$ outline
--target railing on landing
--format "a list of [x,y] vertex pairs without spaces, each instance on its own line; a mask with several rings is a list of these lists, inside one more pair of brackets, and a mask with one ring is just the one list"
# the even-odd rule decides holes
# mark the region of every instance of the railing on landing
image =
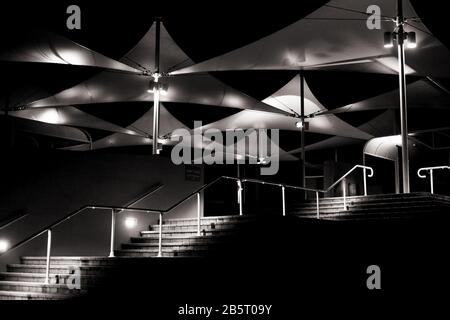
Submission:
[[[367,181],[366,177],[372,177],[374,173],[373,169],[371,167],[360,165],[356,165],[346,173],[331,185],[327,188],[323,190],[319,189],[315,189],[290,185],[286,184],[272,183],[254,179],[244,179],[241,181],[246,182],[255,183],[265,185],[269,185],[281,187],[282,192],[282,196],[283,216],[287,215],[286,214],[285,191],[286,188],[301,190],[306,191],[315,192],[316,196],[316,215],[317,219],[320,219],[320,212],[319,193],[326,193],[330,191],[342,182],[353,172],[358,169],[363,169],[364,195],[367,196]],[[345,183],[343,185],[343,194],[344,210],[347,210],[347,187]],[[370,174],[366,175],[366,170],[370,170]]]
[[434,178],[433,171],[435,170],[439,170],[446,169],[450,170],[450,166],[436,166],[434,167],[428,167],[420,168],[417,172],[418,176],[421,178],[426,178],[426,175],[421,174],[421,172],[425,171],[429,171],[430,175],[430,188],[431,194],[434,194]]

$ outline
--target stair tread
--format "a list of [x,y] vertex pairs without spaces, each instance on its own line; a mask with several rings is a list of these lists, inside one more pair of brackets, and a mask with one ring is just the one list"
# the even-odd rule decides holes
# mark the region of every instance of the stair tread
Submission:
[[8,291],[2,290],[4,291],[0,291],[0,297],[2,296],[23,297],[28,298],[26,297],[43,298],[49,298],[61,300],[71,297],[71,295],[58,293],[59,294],[53,293],[41,293],[33,292],[13,291]]
[[10,281],[0,280],[0,285],[9,285],[24,286],[43,287],[62,288],[67,288],[67,284],[46,284],[33,282],[15,281]]

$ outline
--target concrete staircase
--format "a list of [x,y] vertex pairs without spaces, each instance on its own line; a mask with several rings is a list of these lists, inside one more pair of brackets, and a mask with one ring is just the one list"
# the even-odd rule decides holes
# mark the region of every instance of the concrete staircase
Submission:
[[[412,193],[410,194],[396,194],[347,197],[346,202],[347,211],[344,208],[344,202],[342,197],[336,198],[324,198],[320,199],[320,215],[321,219],[332,220],[369,220],[396,219],[420,217],[421,218],[450,211],[450,197],[425,193]],[[314,201],[292,204],[288,209],[288,213],[294,215],[304,218],[316,218],[316,202]]]
[[[115,251],[116,258],[98,257],[51,257],[50,284],[43,284],[45,279],[46,257],[22,257],[20,263],[8,265],[6,272],[0,272],[0,300],[57,300],[81,297],[91,289],[95,289],[113,280],[116,273],[139,260],[156,257],[158,253],[159,235],[159,225],[151,225],[147,231],[142,231],[140,237],[132,238],[130,242],[121,245],[121,249]],[[246,225],[255,220],[253,216],[225,216],[223,217],[206,217],[201,219],[201,236],[197,236],[197,219],[176,219],[164,221],[162,228],[162,257],[203,257],[218,254],[233,242],[235,235]]]
[[[0,272],[0,299],[23,300],[75,299],[106,292],[119,292],[120,285],[126,288],[128,282],[138,285],[145,279],[151,284],[157,281],[154,277],[172,267],[171,277],[176,283],[179,268],[184,269],[193,262],[195,270],[204,268],[204,264],[215,259],[201,260],[197,259],[203,257],[218,257],[220,261],[218,265],[248,257],[250,253],[266,257],[268,252],[275,254],[282,249],[289,256],[300,247],[304,250],[306,241],[302,240],[297,242],[289,240],[315,230],[314,233],[324,232],[323,227],[329,232],[337,229],[342,231],[342,226],[353,225],[348,223],[337,226],[332,222],[312,220],[316,217],[316,205],[315,201],[293,204],[288,209],[288,216],[283,218],[279,213],[266,217],[242,216],[206,217],[201,219],[201,236],[197,236],[197,219],[181,219],[165,220],[162,229],[162,254],[164,258],[157,258],[159,239],[159,225],[153,225],[136,237],[131,238],[130,242],[121,244],[119,249],[115,251],[116,258],[98,257],[51,257],[50,284],[43,284],[45,279],[46,261],[45,257],[22,257],[19,264],[8,264],[6,272]],[[374,195],[366,197],[347,197],[347,210],[343,210],[343,198],[326,198],[320,200],[320,211],[322,220],[355,221],[354,233],[373,224],[373,219],[391,225],[389,221],[393,221],[393,230],[397,230],[397,222],[401,223],[403,217],[415,222],[417,217],[434,221],[435,214],[447,217],[450,210],[450,198],[426,193],[415,193],[406,195]],[[289,239],[274,245],[275,240],[284,238]],[[303,221],[295,217],[309,219]],[[238,267],[233,265],[230,270]],[[189,277],[183,279],[188,282]]]

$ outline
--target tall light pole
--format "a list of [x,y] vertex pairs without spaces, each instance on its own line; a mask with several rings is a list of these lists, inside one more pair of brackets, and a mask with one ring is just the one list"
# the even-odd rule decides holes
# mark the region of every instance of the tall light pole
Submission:
[[155,51],[155,71],[152,76],[153,76],[154,86],[153,93],[154,97],[153,110],[153,129],[152,136],[153,134],[152,154],[154,155],[159,154],[158,143],[159,132],[160,112],[160,91],[159,87],[160,69],[160,18],[156,18]]
[[405,44],[410,48],[416,48],[416,37],[414,32],[405,32],[404,27],[406,20],[403,14],[403,5],[402,0],[398,0],[397,8],[398,10],[396,21],[396,31],[385,33],[385,47],[389,48],[393,46],[394,39],[397,41],[398,51],[399,75],[400,110],[401,133],[402,149],[402,169],[403,193],[410,193],[410,183],[409,160],[408,132],[407,109],[406,82],[405,67],[406,69],[405,56]]
[[[306,162],[305,145],[305,109],[304,111],[305,106],[305,102],[304,81],[304,73],[302,69],[300,72],[300,116],[302,124],[301,129],[301,149],[302,171],[302,187],[306,187],[306,165],[305,160]],[[306,196],[306,191],[305,193],[305,198]]]
[[403,7],[402,0],[398,0],[398,14],[397,18],[398,36],[398,49],[399,71],[400,100],[401,137],[402,139],[402,164],[403,186],[403,193],[410,193],[409,159],[408,132],[407,109],[406,83],[405,68],[405,35],[404,26]]

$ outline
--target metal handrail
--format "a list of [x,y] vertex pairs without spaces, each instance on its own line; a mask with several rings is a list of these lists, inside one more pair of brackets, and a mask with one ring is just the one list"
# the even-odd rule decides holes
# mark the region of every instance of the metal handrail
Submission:
[[426,175],[422,175],[421,172],[424,171],[429,171],[430,173],[430,188],[431,194],[434,194],[434,178],[433,171],[436,170],[446,169],[450,170],[450,166],[436,166],[434,167],[426,167],[418,169],[417,173],[420,178],[426,178]]
[[[320,219],[320,214],[319,193],[327,193],[335,187],[341,182],[345,180],[345,178],[358,168],[363,169],[364,175],[364,195],[367,196],[367,187],[366,174],[366,170],[370,170],[370,174],[367,175],[369,177],[373,177],[374,172],[373,168],[367,166],[361,165],[356,165],[335,182],[326,189],[323,190],[319,189],[314,189],[286,184],[268,182],[260,180],[254,179],[244,179],[241,181],[245,182],[256,183],[260,184],[265,185],[277,186],[282,188],[282,194],[283,216],[287,215],[286,214],[285,195],[285,189],[288,188],[306,191],[315,192],[316,196],[316,215],[317,219]],[[347,210],[346,199],[346,187],[344,184],[343,192],[344,206],[344,210]]]
[[4,219],[7,221],[1,225],[0,226],[0,230],[5,228],[15,223],[20,220],[21,220],[25,217],[29,215],[29,213],[21,213],[12,218],[10,218]]
[[[114,236],[115,214],[117,209],[120,212],[130,209],[129,207],[138,202],[144,199],[155,192],[161,189],[163,186],[162,184],[158,184],[152,187],[151,189],[127,204],[126,207],[107,207],[103,206],[101,207],[90,205],[86,205],[80,208],[66,216],[58,220],[50,225],[26,238],[5,251],[0,253],[0,257],[16,249],[37,238],[46,233],[48,234],[47,243],[47,255],[46,272],[45,283],[48,284],[49,282],[50,258],[51,242],[52,230],[54,229],[66,221],[67,221],[88,209],[108,209],[112,210],[111,249],[114,245]],[[134,211],[142,211],[142,209],[132,209]]]
[[[335,187],[349,175],[354,171],[359,168],[363,169],[365,174],[365,170],[370,170],[371,172],[372,173],[368,174],[368,177],[373,177],[374,172],[372,168],[367,166],[360,165],[356,165],[345,174],[330,186],[326,189],[322,191],[325,193],[328,192],[334,188]],[[366,176],[364,173],[364,177]],[[367,188],[364,189],[367,190]]]

